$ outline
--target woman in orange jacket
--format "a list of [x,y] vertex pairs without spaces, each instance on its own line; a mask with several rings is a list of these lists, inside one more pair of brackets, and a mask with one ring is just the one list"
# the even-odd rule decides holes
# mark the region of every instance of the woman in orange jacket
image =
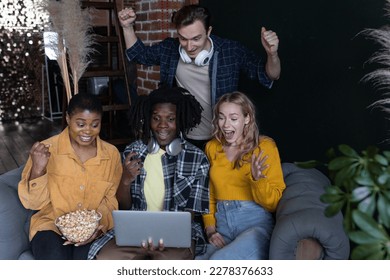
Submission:
[[[101,234],[113,228],[112,210],[118,209],[116,193],[122,174],[122,166],[119,152],[116,147],[104,141],[99,138],[103,110],[99,99],[94,95],[78,93],[70,101],[66,115],[67,126],[61,133],[41,142],[36,142],[31,148],[29,157],[22,174],[18,189],[20,199],[25,208],[38,211],[31,217],[30,232],[30,238],[34,259],[87,259],[89,248],[92,241]],[[66,213],[77,210],[95,210],[102,214],[99,227],[89,239],[75,244],[65,239],[54,223],[56,218]]]

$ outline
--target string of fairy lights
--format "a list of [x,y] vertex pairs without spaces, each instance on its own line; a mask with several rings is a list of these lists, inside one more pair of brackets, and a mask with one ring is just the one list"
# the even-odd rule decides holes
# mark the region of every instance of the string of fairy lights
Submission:
[[42,66],[44,57],[42,45],[43,43],[42,37],[44,25],[48,20],[48,15],[36,8],[41,0],[26,0],[22,1],[14,0],[1,0],[0,5],[1,14],[0,21],[0,123],[5,121],[14,120],[19,120],[42,114]]

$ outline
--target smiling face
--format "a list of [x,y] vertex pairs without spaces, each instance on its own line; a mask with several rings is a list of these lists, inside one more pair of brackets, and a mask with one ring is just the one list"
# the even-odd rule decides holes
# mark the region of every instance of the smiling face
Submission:
[[211,44],[208,38],[211,32],[211,26],[207,32],[204,25],[200,20],[196,20],[192,24],[185,26],[180,27],[177,31],[179,40],[181,47],[185,50],[187,54],[191,59],[195,59],[198,54],[203,50],[208,50],[211,48]]
[[165,146],[169,145],[177,136],[176,117],[176,105],[169,103],[160,103],[153,106],[150,125],[154,136],[161,148],[165,150]]
[[244,115],[240,106],[234,103],[224,102],[219,107],[218,121],[218,125],[226,142],[231,145],[238,145],[242,142],[245,124],[246,126],[249,122],[251,117]]
[[71,115],[67,114],[66,119],[68,125],[69,131],[70,140],[73,146],[83,147],[92,146],[96,146],[96,139],[100,132],[101,128],[101,121],[102,115],[96,112],[92,112],[88,110],[75,110]]

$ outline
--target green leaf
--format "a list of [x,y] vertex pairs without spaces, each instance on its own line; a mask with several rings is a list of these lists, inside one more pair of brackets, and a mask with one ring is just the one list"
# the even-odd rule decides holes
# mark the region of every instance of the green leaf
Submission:
[[375,183],[369,175],[371,174],[364,173],[360,173],[362,174],[355,179],[355,180],[359,185],[366,186],[374,186],[375,184]]
[[339,149],[341,153],[342,153],[347,156],[352,157],[359,158],[359,155],[358,154],[354,149],[347,145],[343,144],[342,144],[338,146]]
[[352,220],[352,217],[351,212],[349,207],[348,206],[345,208],[344,219],[343,223],[345,231],[348,232],[354,231],[356,227]]
[[362,152],[363,154],[367,155],[367,157],[373,158],[377,153],[378,155],[379,149],[380,148],[373,146],[369,146],[366,150]]
[[379,163],[384,166],[388,166],[389,162],[388,162],[387,158],[379,154],[378,154],[374,156],[374,159]]
[[329,162],[328,169],[331,170],[339,170],[356,162],[357,162],[357,159],[348,157],[337,157]]
[[376,208],[376,194],[372,192],[371,196],[368,197],[363,200],[358,204],[358,208],[361,212],[365,213],[370,216],[373,216],[374,213]]
[[364,186],[362,186],[354,189],[351,194],[351,201],[353,202],[357,202],[362,200],[369,196],[371,194],[372,190],[371,188]]
[[325,192],[329,194],[340,195],[340,194],[342,195],[345,193],[336,185],[330,185],[332,186],[328,186],[325,188]]
[[367,165],[367,169],[370,174],[373,175],[378,175],[378,176],[383,173],[383,166],[382,166],[379,164],[375,162],[369,162],[371,163]]
[[358,210],[354,210],[352,213],[353,220],[361,230],[365,232],[379,241],[386,241],[390,238],[380,225],[371,217],[365,213],[362,212]]
[[390,190],[386,189],[387,190],[384,190],[381,194],[387,198],[389,201],[390,199]]
[[324,194],[320,196],[320,200],[325,203],[329,204],[333,204],[334,203],[339,202],[345,199],[345,196],[343,196],[339,194]]
[[344,204],[344,200],[342,201],[333,203],[326,207],[324,212],[326,217],[331,217],[339,213],[342,208]]
[[370,260],[381,260],[385,259],[385,252],[383,249],[379,251],[377,251],[366,257],[368,258],[365,259]]
[[385,227],[390,228],[390,202],[387,198],[387,197],[381,194],[380,193],[378,199],[377,203],[377,207],[379,215],[380,220],[384,225]]
[[355,185],[354,176],[355,178],[357,171],[358,173],[358,163],[354,163],[346,166],[341,169],[342,170],[337,171],[335,176],[334,177],[334,181],[336,185],[341,186],[345,186],[349,190],[349,186],[353,186]]
[[386,170],[386,172],[380,175],[377,180],[379,184],[384,185],[385,185],[387,181],[390,177],[390,173],[389,175],[388,170]]
[[[352,260],[359,260],[372,259],[372,255],[374,254],[378,256],[378,259],[384,259],[383,246],[381,243],[377,242],[377,243],[368,244],[360,245],[356,247],[352,250],[351,257]],[[381,258],[379,252],[382,252],[382,256]]]
[[351,240],[357,244],[371,244],[377,242],[377,239],[373,237],[367,233],[363,231],[352,231],[354,232],[350,232],[348,235],[350,239]]
[[329,186],[325,188],[325,193],[320,196],[320,199],[322,202],[331,204],[346,199],[346,195],[341,189],[336,186]]

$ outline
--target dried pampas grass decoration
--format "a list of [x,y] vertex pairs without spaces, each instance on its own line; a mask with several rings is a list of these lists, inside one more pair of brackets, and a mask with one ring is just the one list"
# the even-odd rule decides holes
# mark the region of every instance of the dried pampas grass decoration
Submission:
[[[78,93],[78,83],[83,74],[91,62],[90,55],[95,51],[92,47],[95,42],[93,33],[91,32],[92,28],[92,19],[93,9],[82,9],[80,0],[65,0],[59,1],[45,0],[39,5],[49,13],[50,23],[50,31],[57,33],[57,39],[50,42],[57,51],[57,61],[59,65],[64,83],[67,96],[68,102],[73,95]],[[72,94],[70,76],[73,84],[73,94]],[[68,69],[68,63],[70,70]]]
[[[374,40],[381,48],[376,52],[373,55],[367,62],[382,65],[382,67],[375,70],[369,73],[363,77],[362,81],[367,82],[371,82],[376,90],[377,90],[383,94],[383,97],[379,100],[373,103],[370,107],[378,107],[387,113],[390,113],[390,26],[388,25],[378,29],[366,29],[360,33],[370,39]],[[390,19],[390,0],[386,0],[385,11],[385,16]]]

